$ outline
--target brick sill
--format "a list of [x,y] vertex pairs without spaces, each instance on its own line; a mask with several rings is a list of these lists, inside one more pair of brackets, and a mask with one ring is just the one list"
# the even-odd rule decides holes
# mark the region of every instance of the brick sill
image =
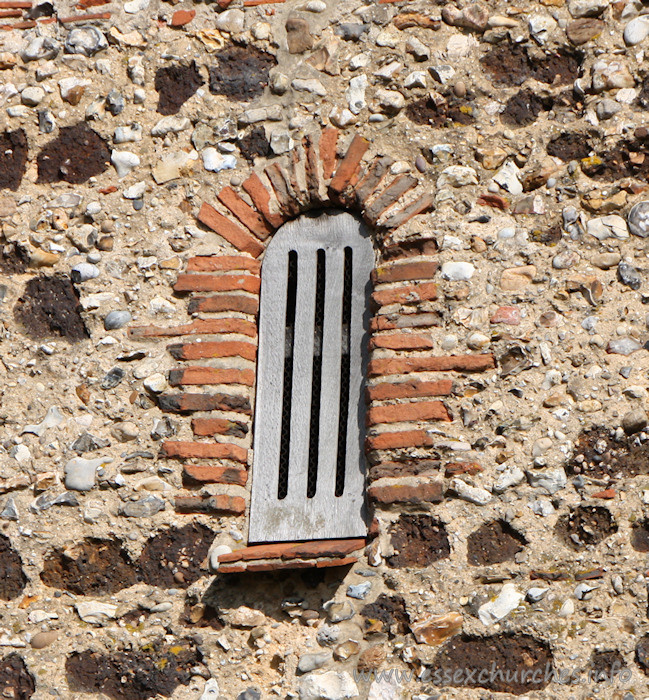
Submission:
[[264,544],[250,546],[219,556],[219,573],[239,573],[245,571],[264,571],[345,566],[355,563],[366,544],[365,538],[342,540],[325,540]]

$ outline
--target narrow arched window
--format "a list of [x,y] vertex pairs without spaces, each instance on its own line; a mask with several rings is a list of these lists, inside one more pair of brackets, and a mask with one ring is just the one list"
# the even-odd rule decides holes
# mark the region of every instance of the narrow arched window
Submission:
[[257,384],[255,413],[249,542],[342,538],[366,535],[364,440],[365,411],[364,388],[369,318],[370,273],[375,264],[372,244],[364,224],[346,212],[326,212],[316,217],[304,216],[281,227],[268,246],[262,265]]

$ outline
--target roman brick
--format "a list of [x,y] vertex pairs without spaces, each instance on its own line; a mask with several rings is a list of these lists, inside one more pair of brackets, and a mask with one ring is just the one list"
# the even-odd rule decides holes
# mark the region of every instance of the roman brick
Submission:
[[368,495],[371,500],[386,505],[397,503],[409,503],[414,504],[427,502],[428,503],[440,503],[443,499],[443,486],[441,481],[435,481],[431,482],[426,482],[414,485],[410,484],[373,485],[368,488]]
[[371,467],[369,471],[369,476],[370,480],[375,481],[381,478],[396,478],[430,474],[439,472],[440,464],[438,460],[412,459],[401,462],[392,462],[380,463]]
[[394,161],[392,158],[385,156],[380,156],[375,158],[365,171],[354,188],[354,194],[357,204],[362,206],[369,198],[382,181],[387,174]]
[[431,193],[424,194],[402,208],[389,215],[378,227],[383,230],[393,231],[406,223],[415,216],[429,211],[434,208],[434,195]]
[[332,196],[341,194],[348,186],[352,186],[356,183],[361,161],[370,144],[368,140],[357,134],[352,140],[344,158],[340,161],[335,174],[329,185],[329,190]]
[[260,239],[264,240],[274,231],[274,227],[269,224],[261,215],[246,202],[230,187],[226,186],[219,191],[217,197],[226,208],[230,210],[238,220]]
[[128,328],[129,337],[134,339],[152,337],[173,337],[187,335],[227,334],[233,333],[256,337],[257,333],[257,327],[255,323],[244,319],[234,318],[219,318],[215,319],[198,319],[190,323],[169,328],[154,326],[143,326]]
[[415,187],[418,183],[417,178],[407,174],[400,174],[389,185],[364,208],[364,217],[372,224],[376,222],[384,212],[397,202],[402,196]]
[[278,163],[273,163],[265,168],[265,172],[273,188],[280,210],[288,217],[293,217],[300,213],[300,208],[295,194],[292,189],[288,175],[285,169],[281,167]]
[[192,360],[208,358],[239,357],[252,361],[256,358],[256,344],[240,341],[204,341],[204,342],[170,345],[167,349],[174,358],[178,360]]
[[182,394],[162,394],[157,397],[159,408],[164,412],[178,413],[182,414],[203,411],[210,411],[214,410],[236,412],[251,415],[250,400],[245,396],[222,394],[197,394],[186,393]]
[[314,134],[307,134],[303,140],[303,145],[305,153],[305,176],[308,195],[310,203],[315,204],[321,202],[320,188],[321,190],[321,178],[319,168],[319,163],[316,140]]
[[179,495],[175,497],[175,508],[176,512],[181,513],[216,515],[223,514],[240,515],[245,513],[246,504],[245,499],[239,496],[222,495],[206,496],[184,495]]
[[279,560],[273,560],[275,561],[261,562],[252,562],[246,565],[246,571],[251,572],[263,572],[283,570],[304,569],[316,568],[317,562],[313,560],[311,561],[296,561],[286,562]]
[[232,484],[241,486],[245,486],[248,478],[248,472],[244,469],[220,466],[196,465],[184,465],[182,477],[184,485],[188,486],[206,483],[211,483]]
[[333,559],[325,559],[317,560],[316,565],[317,568],[326,568],[339,567],[351,565],[358,561],[358,557],[349,557]]
[[220,272],[247,271],[255,274],[259,274],[261,269],[261,265],[260,261],[246,256],[230,255],[225,256],[211,255],[190,257],[187,263],[186,270],[194,272]]
[[219,275],[197,274],[180,274],[173,288],[175,292],[183,292],[206,291],[218,292],[241,291],[258,294],[260,289],[260,277],[253,275]]
[[415,402],[371,407],[367,414],[367,425],[373,425],[387,423],[415,421],[430,421],[428,420],[450,422],[452,418],[444,404],[440,401],[424,401],[420,402]]
[[219,564],[244,560],[248,561],[262,559],[280,558],[285,559],[326,557],[340,557],[362,549],[366,543],[365,539],[361,538],[353,539],[329,540],[317,540],[306,542],[290,543],[292,542],[255,545],[219,555]]
[[394,288],[375,290],[372,294],[373,301],[379,306],[383,306],[395,303],[403,304],[416,303],[422,301],[431,301],[437,299],[437,284],[430,282],[413,285],[406,285]]
[[271,196],[258,175],[253,172],[242,184],[242,188],[247,192],[256,208],[264,217],[271,227],[277,229],[285,222],[286,218],[281,214],[272,212],[270,206]]
[[417,256],[433,256],[438,250],[438,246],[437,241],[433,238],[415,238],[407,239],[397,242],[389,241],[387,235],[383,242],[383,246],[382,257],[384,261],[396,261]]
[[464,474],[475,475],[483,471],[483,468],[476,462],[450,462],[445,465],[445,475],[447,478]]
[[238,421],[233,421],[221,418],[194,418],[191,424],[194,435],[199,436],[204,436],[225,435],[241,438],[245,437],[248,432],[248,426]]
[[404,374],[412,372],[437,371],[472,372],[486,371],[495,368],[495,360],[493,354],[481,354],[477,355],[441,356],[429,356],[398,358],[383,358],[371,360],[368,367],[369,376]]
[[437,261],[423,260],[384,264],[376,267],[372,272],[372,281],[375,284],[428,279],[432,279],[438,269],[438,265]]
[[248,253],[257,259],[264,250],[264,245],[248,231],[242,228],[231,220],[219,212],[207,203],[203,203],[199,212],[198,217],[199,221],[208,227],[219,235],[240,251]]
[[245,464],[247,460],[247,450],[241,446],[225,443],[214,443],[171,441],[165,441],[162,445],[161,456],[171,459],[226,459],[236,461]]
[[428,349],[434,347],[433,341],[428,337],[415,334],[398,333],[398,334],[375,335],[370,340],[370,349],[375,349],[380,348],[396,350],[417,350]]
[[426,430],[422,429],[414,430],[391,432],[386,432],[371,436],[366,439],[366,445],[369,450],[382,450],[415,447],[429,447],[433,445],[433,438]]
[[443,325],[443,314],[438,311],[430,311],[432,312],[407,314],[390,314],[375,316],[370,321],[370,330],[373,332],[384,330],[393,330],[407,328],[436,327]]
[[192,314],[199,312],[238,312],[253,315],[257,315],[259,306],[259,296],[249,296],[242,294],[216,294],[216,295],[205,297],[196,297],[190,300],[188,307],[188,313]]
[[255,378],[254,370],[226,369],[201,366],[193,366],[182,369],[169,370],[168,382],[171,386],[200,385],[239,384],[246,386],[253,386]]
[[319,143],[319,155],[322,167],[323,178],[328,181],[332,176],[336,166],[336,151],[339,131],[336,128],[328,127],[322,130]]
[[377,384],[366,388],[367,396],[370,401],[378,401],[394,399],[400,399],[421,397],[450,395],[453,390],[453,381],[449,379],[434,381],[423,381],[415,379],[410,379],[404,382],[384,383]]

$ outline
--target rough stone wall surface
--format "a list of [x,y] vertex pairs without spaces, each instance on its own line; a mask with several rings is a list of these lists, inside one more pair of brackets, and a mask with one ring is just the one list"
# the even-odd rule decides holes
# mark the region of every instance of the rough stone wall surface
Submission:
[[[82,0],[78,2],[0,2],[0,223],[3,239],[0,254],[0,696],[10,698],[213,698],[388,699],[527,697],[640,699],[649,696],[649,602],[646,554],[649,550],[649,448],[647,442],[647,262],[649,145],[646,47],[649,25],[642,2],[591,0],[501,2],[224,0],[213,3]],[[367,540],[247,546],[259,280],[265,245],[283,222],[327,207],[354,212],[369,225],[376,251],[367,392],[368,499],[373,517]]]

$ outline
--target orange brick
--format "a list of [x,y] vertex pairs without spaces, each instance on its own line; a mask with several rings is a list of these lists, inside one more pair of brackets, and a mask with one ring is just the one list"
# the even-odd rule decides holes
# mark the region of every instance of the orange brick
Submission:
[[246,504],[245,499],[239,496],[222,495],[206,496],[204,497],[192,495],[180,495],[175,497],[175,508],[177,512],[182,513],[213,514],[227,514],[240,515],[245,513]]
[[230,187],[226,186],[218,193],[217,197],[225,207],[231,211],[238,220],[260,239],[265,240],[275,229],[256,211],[251,207]]
[[244,294],[230,294],[224,293],[206,297],[196,297],[189,302],[188,309],[188,313],[192,314],[199,312],[237,312],[255,315],[258,313],[259,303],[259,296],[248,296]]
[[254,370],[225,369],[200,366],[194,366],[183,369],[173,370],[169,371],[169,384],[173,386],[200,385],[239,384],[246,386],[253,386],[255,378]]
[[368,425],[374,425],[384,423],[388,423],[414,421],[429,421],[429,420],[450,422],[452,419],[445,405],[440,401],[425,401],[421,402],[416,402],[383,406],[375,406],[369,409],[367,416],[367,421]]
[[195,18],[196,14],[196,10],[178,10],[173,13],[170,23],[170,26],[175,27],[179,27],[184,26],[189,23]]
[[374,284],[416,280],[433,278],[438,268],[438,263],[435,261],[408,261],[406,262],[383,264],[378,266],[372,272],[372,280]]
[[218,292],[241,291],[258,294],[260,289],[260,277],[253,275],[219,275],[197,274],[180,274],[173,288],[177,292],[209,291]]
[[369,487],[368,491],[368,495],[371,500],[387,505],[398,503],[411,503],[413,504],[426,502],[433,503],[440,503],[443,499],[443,486],[441,481],[435,481],[422,483],[416,485],[408,484],[374,485]]
[[377,401],[393,399],[400,399],[431,396],[436,396],[451,395],[453,387],[453,381],[449,379],[429,382],[413,379],[403,382],[383,383],[368,387],[367,392],[368,399],[371,401]]
[[335,174],[329,186],[329,190],[335,195],[342,193],[348,186],[353,186],[356,182],[360,167],[361,161],[370,144],[368,140],[357,134],[354,137],[344,157],[338,166]]
[[388,432],[368,437],[366,442],[369,450],[381,450],[414,447],[429,447],[433,445],[433,440],[426,430],[416,430],[392,432]]
[[185,393],[183,394],[162,394],[157,397],[159,408],[164,412],[178,413],[182,414],[203,411],[211,411],[215,410],[242,413],[246,415],[251,415],[251,408],[249,399],[245,396],[221,393],[213,394],[197,394]]
[[375,335],[370,340],[370,349],[383,348],[397,350],[417,350],[426,349],[434,347],[434,342],[429,338],[421,335],[413,334],[399,333],[397,334]]
[[479,355],[468,355],[433,357],[429,356],[402,358],[384,358],[370,360],[368,370],[369,376],[401,374],[406,374],[412,372],[435,371],[445,371],[468,372],[484,371],[495,368],[495,362],[493,354],[483,354]]
[[323,172],[324,179],[327,180],[332,177],[336,164],[336,150],[339,131],[332,127],[327,127],[322,131],[319,144],[319,154]]
[[355,538],[353,539],[329,540],[317,540],[306,542],[290,542],[255,545],[240,549],[233,552],[223,554],[219,556],[219,563],[223,562],[246,561],[261,559],[281,558],[285,559],[302,558],[313,558],[327,556],[343,556],[362,549],[366,543],[365,538]]
[[227,435],[242,438],[248,433],[248,426],[243,423],[220,418],[196,418],[192,420],[192,430],[195,436],[202,436]]
[[162,446],[162,456],[172,459],[227,459],[239,462],[245,464],[247,460],[247,450],[239,446],[225,443],[213,443],[170,441],[165,441]]
[[245,469],[219,466],[195,465],[185,465],[183,468],[183,482],[187,485],[192,485],[196,483],[211,483],[232,484],[241,486],[245,486],[249,475]]
[[198,217],[200,221],[226,240],[239,250],[250,254],[256,258],[260,256],[264,250],[264,245],[250,233],[223,215],[207,203],[203,203],[199,212]]
[[242,341],[206,341],[200,342],[175,345],[168,346],[168,350],[173,357],[178,360],[192,360],[208,358],[227,357],[234,357],[236,356],[253,361],[256,359],[256,351],[257,349],[255,344]]
[[373,301],[379,306],[384,306],[390,304],[397,303],[401,304],[416,303],[420,301],[429,301],[437,299],[437,285],[431,282],[414,285],[408,285],[385,289],[375,290],[372,295]]
[[229,272],[237,270],[249,271],[254,274],[259,274],[261,269],[261,262],[255,259],[245,256],[197,256],[190,258],[187,263],[187,271],[204,272]]

